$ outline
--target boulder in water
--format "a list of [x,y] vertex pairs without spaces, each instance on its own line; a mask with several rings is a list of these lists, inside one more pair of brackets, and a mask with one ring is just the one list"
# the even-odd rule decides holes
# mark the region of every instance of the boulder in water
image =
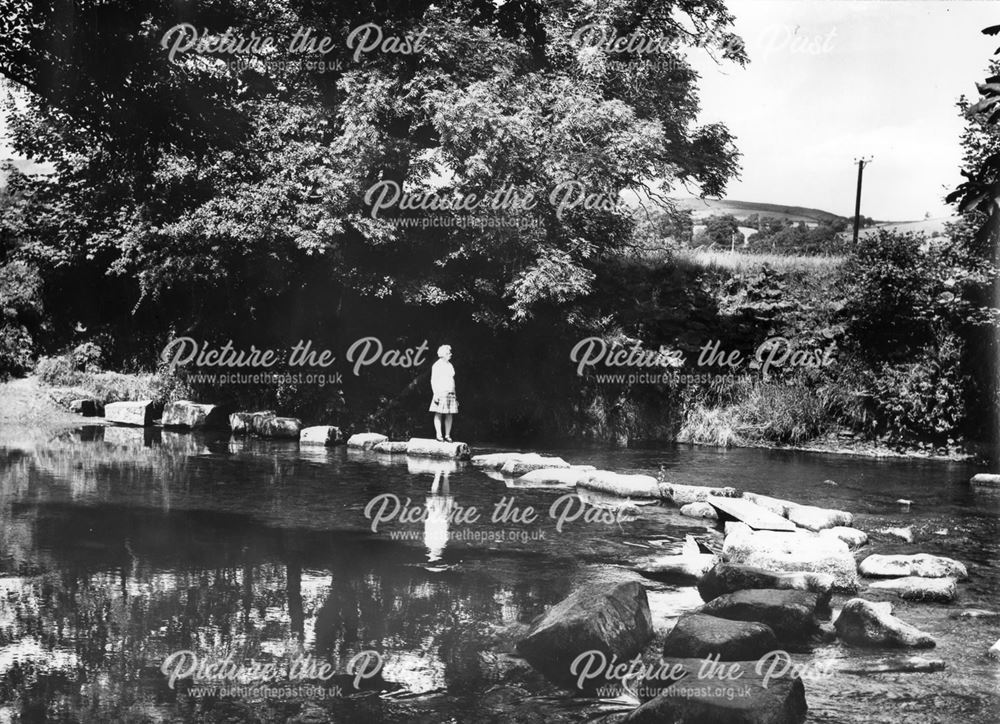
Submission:
[[738,621],[696,613],[683,615],[666,637],[663,647],[663,656],[670,658],[699,658],[716,657],[722,661],[747,661],[757,659],[780,648],[773,632],[766,624],[747,621]]
[[299,439],[300,445],[316,445],[331,446],[336,445],[343,441],[340,428],[328,425],[314,426],[302,428],[300,432]]
[[700,611],[701,613],[733,620],[759,622],[770,627],[779,641],[785,644],[797,645],[806,643],[821,628],[817,617],[818,595],[810,592],[784,589],[750,589],[720,596],[707,603]]
[[404,441],[385,441],[374,444],[371,449],[373,452],[392,455],[404,455],[406,454],[408,442]]
[[684,553],[677,555],[655,556],[638,560],[634,566],[634,570],[649,578],[663,582],[690,583],[701,578],[717,563],[718,559],[713,553]]
[[257,411],[255,412],[236,412],[229,415],[229,426],[233,434],[258,434],[265,419],[276,417],[275,411]]
[[669,686],[665,692],[647,701],[627,715],[622,721],[631,724],[662,724],[668,722],[699,724],[800,724],[806,720],[808,710],[802,678],[790,672],[766,679],[755,671],[756,661],[741,662],[741,678],[732,682],[710,682],[699,678],[698,674],[705,659],[689,659],[683,660],[665,659],[664,664],[683,666],[687,675]]
[[805,572],[830,574],[833,578],[833,586],[836,591],[857,591],[859,587],[856,562],[845,543],[839,539],[804,531],[787,532],[765,531],[753,531],[744,525],[734,525],[726,528],[729,532],[723,546],[722,559],[727,562],[778,572]]
[[573,661],[588,652],[601,652],[609,661],[613,655],[622,661],[637,655],[653,635],[651,615],[645,589],[637,582],[608,583],[599,581],[580,588],[533,621],[527,635],[517,643],[516,649],[518,653],[553,682],[570,689],[577,689],[577,677],[572,672]]
[[799,504],[785,500],[746,491],[743,495],[744,498],[774,513],[783,517],[787,517],[789,509]]
[[808,530],[817,531],[838,526],[850,526],[853,522],[853,515],[845,511],[802,505],[796,505],[788,508],[787,518],[797,525]]
[[987,653],[990,658],[1000,661],[1000,640],[998,640],[988,651]]
[[873,577],[897,577],[912,576],[936,578],[943,577],[966,578],[968,574],[965,565],[950,558],[921,553],[909,555],[886,555],[874,554],[867,557],[860,563],[859,570],[862,575]]
[[364,433],[357,433],[348,438],[346,445],[350,448],[369,450],[379,443],[388,441],[388,437],[377,433],[368,432]]
[[841,540],[847,544],[849,548],[853,550],[859,548],[868,542],[868,536],[865,532],[855,528],[843,526],[834,526],[834,527],[823,529],[819,531],[819,535],[837,538]]
[[1000,487],[1000,474],[995,474],[981,473],[973,476],[970,480],[971,484],[987,487]]
[[647,475],[640,475],[622,474],[600,470],[594,470],[581,476],[577,484],[580,487],[620,497],[639,498],[659,498],[659,489],[656,479]]
[[855,646],[878,647],[932,648],[937,644],[932,637],[913,626],[904,622],[892,615],[892,606],[889,602],[875,603],[859,598],[848,600],[834,624],[840,638],[847,643]]
[[517,482],[526,486],[551,487],[576,487],[581,478],[585,476],[589,471],[577,466],[565,468],[543,468],[531,471],[518,478]]
[[715,487],[688,485],[673,483],[661,483],[659,487],[661,496],[670,500],[676,505],[681,506],[692,503],[707,502],[709,497],[740,497],[740,492],[731,487]]
[[507,460],[499,469],[502,474],[509,477],[518,477],[534,470],[546,468],[567,468],[571,466],[560,457],[544,456],[534,453],[527,454],[519,454]]
[[298,418],[282,417],[270,417],[261,421],[259,427],[255,432],[262,437],[277,439],[298,439],[302,426],[301,422]]
[[742,590],[757,589],[786,589],[810,591],[817,594],[819,609],[828,607],[833,585],[833,577],[829,574],[806,572],[778,572],[730,563],[717,563],[698,583],[699,593],[704,601],[708,602],[722,595]]
[[469,458],[469,446],[463,442],[446,442],[433,439],[412,438],[407,443],[406,452],[407,456],[422,457],[428,457],[461,460]]
[[161,421],[164,427],[174,427],[190,429],[207,428],[223,428],[228,427],[228,417],[224,412],[222,408],[216,405],[195,403],[190,401],[182,400],[167,403],[163,410]]

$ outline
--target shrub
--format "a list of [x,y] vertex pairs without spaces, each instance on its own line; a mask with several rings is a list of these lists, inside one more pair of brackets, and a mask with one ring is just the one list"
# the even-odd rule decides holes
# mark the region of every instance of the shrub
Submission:
[[962,343],[953,335],[949,335],[937,345],[924,347],[916,361],[904,363],[886,363],[871,379],[872,399],[878,427],[897,440],[918,440],[942,442],[958,435],[965,420],[964,390],[968,382],[961,373]]
[[54,387],[71,387],[80,384],[84,378],[84,374],[75,367],[68,355],[58,355],[53,357],[44,356],[39,358],[35,366],[35,373],[43,384]]
[[72,364],[78,371],[95,372],[100,370],[100,365],[103,353],[101,347],[95,343],[91,342],[86,342],[75,347],[69,356]]
[[24,326],[16,324],[1,324],[0,329],[0,381],[13,376],[21,376],[31,369],[34,346],[32,338],[28,331]]

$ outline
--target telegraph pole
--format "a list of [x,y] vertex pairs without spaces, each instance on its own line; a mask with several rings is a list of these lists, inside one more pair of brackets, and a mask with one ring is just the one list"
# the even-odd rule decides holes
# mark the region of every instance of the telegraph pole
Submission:
[[858,166],[857,187],[855,213],[853,229],[853,244],[857,245],[859,235],[860,219],[860,212],[862,185],[863,170],[866,164],[872,162],[872,157],[855,158],[855,162]]

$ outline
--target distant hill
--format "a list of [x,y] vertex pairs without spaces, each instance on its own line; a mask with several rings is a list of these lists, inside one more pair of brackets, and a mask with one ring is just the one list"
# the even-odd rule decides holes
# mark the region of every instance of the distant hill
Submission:
[[692,198],[674,199],[681,210],[690,210],[695,220],[709,216],[730,214],[738,219],[743,219],[755,213],[781,219],[788,219],[794,222],[819,223],[830,222],[844,217],[822,210],[803,207],[725,199],[723,200]]

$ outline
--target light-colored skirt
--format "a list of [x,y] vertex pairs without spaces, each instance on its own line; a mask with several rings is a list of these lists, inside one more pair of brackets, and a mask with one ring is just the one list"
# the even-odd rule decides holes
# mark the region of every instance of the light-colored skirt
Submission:
[[453,392],[445,395],[437,396],[433,397],[429,410],[431,412],[445,414],[456,414],[459,410],[456,394]]

